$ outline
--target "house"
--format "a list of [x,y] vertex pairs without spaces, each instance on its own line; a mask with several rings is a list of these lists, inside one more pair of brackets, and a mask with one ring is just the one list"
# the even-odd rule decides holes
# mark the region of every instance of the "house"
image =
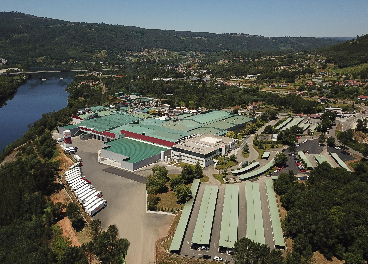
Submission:
[[360,95],[359,97],[358,95],[358,100],[363,101],[368,101],[368,96]]

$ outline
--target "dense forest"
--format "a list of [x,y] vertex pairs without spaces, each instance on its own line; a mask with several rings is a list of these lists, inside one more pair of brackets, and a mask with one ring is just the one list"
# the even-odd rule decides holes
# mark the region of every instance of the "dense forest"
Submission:
[[365,263],[368,259],[368,232],[367,197],[368,189],[367,180],[368,173],[366,160],[355,165],[355,172],[349,172],[342,168],[333,168],[325,162],[318,166],[312,171],[309,179],[304,183],[298,183],[292,171],[288,173],[282,173],[275,183],[275,190],[280,196],[283,207],[287,209],[288,213],[283,224],[283,229],[287,237],[293,238],[293,250],[300,254],[307,259],[310,259],[315,251],[320,251],[328,260],[334,256],[340,259],[344,259],[346,263]]
[[54,19],[37,17],[16,12],[0,12],[0,58],[6,58],[9,64],[14,65],[18,63],[25,65],[34,66],[41,64],[50,66],[61,65],[66,62],[73,61],[96,61],[105,60],[114,61],[125,60],[124,51],[138,51],[150,48],[157,48],[175,51],[216,52],[224,50],[265,51],[291,51],[313,49],[335,44],[341,42],[341,39],[302,37],[268,37],[233,34],[217,34],[202,32],[186,32],[152,29],[145,29],[137,27],[91,23],[84,23],[64,21]]
[[122,263],[121,257],[128,249],[130,241],[118,237],[117,227],[112,225],[105,231],[101,231],[101,223],[95,219],[90,225],[92,241],[79,247],[70,246],[71,242],[62,236],[62,230],[55,224],[67,215],[76,229],[83,227],[85,224],[77,205],[70,202],[66,207],[66,213],[62,212],[65,205],[60,203],[54,204],[50,199],[50,195],[63,187],[56,180],[59,173],[59,161],[54,161],[58,153],[55,142],[52,138],[51,131],[59,124],[68,123],[70,113],[66,108],[57,112],[46,114],[32,125],[27,133],[21,138],[6,148],[0,158],[1,162],[14,148],[18,147],[14,161],[5,163],[0,166],[0,191],[3,196],[0,202],[0,207],[3,211],[0,215],[0,238],[2,242],[0,246],[0,263],[56,263],[60,264],[77,263],[91,263],[91,258],[93,254],[105,263]]
[[358,35],[357,38],[353,40],[348,41],[341,44],[335,45],[321,50],[328,58],[327,62],[332,62],[342,68],[345,67],[353,66],[368,62],[368,34],[360,37]]

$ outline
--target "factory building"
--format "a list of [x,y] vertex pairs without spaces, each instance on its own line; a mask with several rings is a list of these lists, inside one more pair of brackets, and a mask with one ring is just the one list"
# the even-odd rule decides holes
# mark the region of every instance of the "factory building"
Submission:
[[238,146],[238,140],[226,137],[218,136],[211,134],[204,134],[199,136],[195,136],[172,146],[171,158],[175,161],[193,164],[199,163],[202,167],[206,167],[214,163],[213,158],[220,155],[225,155]]

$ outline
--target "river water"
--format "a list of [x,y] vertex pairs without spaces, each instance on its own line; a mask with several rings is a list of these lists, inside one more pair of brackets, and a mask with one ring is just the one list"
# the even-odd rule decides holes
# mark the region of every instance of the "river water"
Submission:
[[[60,72],[58,73],[34,73],[31,78],[27,82],[20,86],[14,97],[7,100],[5,104],[0,109],[0,154],[6,146],[22,136],[28,129],[28,125],[32,124],[37,120],[41,118],[43,113],[46,113],[59,110],[67,106],[67,101],[69,94],[65,90],[68,84],[72,82],[77,72]],[[47,79],[44,81],[40,80],[43,78]]]

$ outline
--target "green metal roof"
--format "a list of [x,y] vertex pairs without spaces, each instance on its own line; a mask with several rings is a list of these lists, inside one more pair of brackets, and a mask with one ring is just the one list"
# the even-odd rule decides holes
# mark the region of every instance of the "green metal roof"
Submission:
[[313,167],[313,166],[306,156],[303,152],[304,151],[300,151],[299,150],[298,155],[303,161],[306,165],[308,169],[312,169]]
[[337,153],[330,153],[330,154],[339,165],[340,167],[344,168],[348,171],[351,172],[350,168],[346,165],[346,163],[341,160]]
[[202,199],[200,208],[192,238],[192,243],[203,245],[209,245],[210,238],[212,227],[215,210],[218,191],[218,186],[206,186]]
[[229,248],[234,248],[236,242],[238,237],[237,235],[238,223],[238,210],[239,200],[238,196],[239,192],[239,185],[226,185],[224,201],[222,217],[221,228],[220,233],[219,246]]
[[195,179],[192,184],[191,188],[193,199],[192,199],[185,204],[179,221],[172,241],[170,247],[170,251],[179,251],[181,248],[182,244],[185,234],[186,230],[191,214],[192,210],[196,197],[197,192],[200,184],[200,180],[196,179]]
[[259,162],[254,162],[252,163],[246,167],[243,168],[238,170],[232,171],[232,174],[235,175],[244,173],[249,171],[259,166]]
[[258,176],[266,172],[273,167],[275,163],[273,158],[271,161],[264,166],[254,171],[244,174],[243,174],[238,177],[242,180],[245,180],[250,179],[254,177]]
[[314,155],[315,158],[319,164],[324,163],[322,162],[326,162],[332,167],[333,167],[332,165],[327,159],[324,155]]
[[281,129],[282,128],[290,122],[293,118],[292,117],[288,117],[287,119],[276,127],[274,128],[277,130]]
[[295,118],[289,123],[284,127],[283,126],[282,130],[288,129],[294,126],[296,126],[303,121],[303,118],[297,117]]
[[266,179],[266,183],[268,199],[269,206],[271,219],[272,226],[273,230],[273,234],[276,247],[280,247],[284,248],[286,246],[285,245],[282,228],[281,227],[280,217],[275,194],[273,186],[273,183],[271,179]]
[[67,125],[62,128],[69,129],[70,130],[71,129],[78,128],[78,126],[74,125]]
[[261,203],[260,197],[259,184],[257,183],[247,182],[246,185],[247,212],[247,237],[253,241],[258,243],[265,244],[265,240],[263,222]]
[[220,111],[215,110],[211,111],[197,115],[192,116],[184,119],[188,120],[192,120],[202,124],[207,124],[212,123],[229,117],[232,115],[229,113],[224,111]]
[[104,144],[112,146],[106,149],[106,150],[126,156],[130,157],[130,159],[125,161],[131,163],[135,163],[139,161],[144,160],[155,155],[167,150],[167,148],[161,147],[126,138],[121,138]]

